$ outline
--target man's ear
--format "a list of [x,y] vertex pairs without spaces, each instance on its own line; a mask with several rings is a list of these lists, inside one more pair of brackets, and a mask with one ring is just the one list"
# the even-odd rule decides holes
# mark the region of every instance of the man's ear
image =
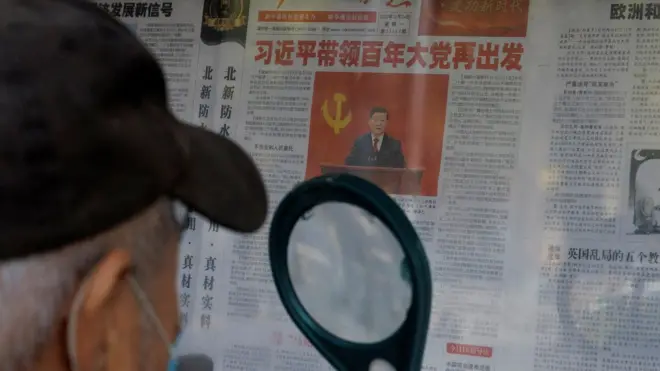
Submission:
[[131,255],[126,249],[113,249],[98,263],[87,277],[80,289],[82,297],[77,318],[73,318],[76,322],[76,353],[78,365],[81,370],[93,369],[103,362],[108,369],[132,370],[137,365],[134,353],[139,340],[134,333],[139,326],[139,309],[126,278],[130,273],[133,263]]
[[117,287],[125,284],[124,279],[129,272],[133,264],[130,253],[124,249],[113,249],[95,266],[86,283],[86,293],[81,308],[82,313],[92,313],[101,309],[106,304],[113,299],[113,295],[117,293]]

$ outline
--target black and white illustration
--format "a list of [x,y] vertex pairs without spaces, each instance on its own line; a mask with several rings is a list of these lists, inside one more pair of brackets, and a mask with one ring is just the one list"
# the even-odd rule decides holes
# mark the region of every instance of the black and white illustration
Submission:
[[624,230],[625,234],[643,235],[660,234],[660,149],[642,149],[633,149],[630,153],[630,169],[628,191],[629,189],[628,202],[628,215],[624,222]]

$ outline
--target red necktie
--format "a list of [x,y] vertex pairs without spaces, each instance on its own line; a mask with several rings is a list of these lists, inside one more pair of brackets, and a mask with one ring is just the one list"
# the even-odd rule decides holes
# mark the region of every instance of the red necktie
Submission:
[[373,152],[376,153],[378,152],[378,138],[374,138],[373,141]]

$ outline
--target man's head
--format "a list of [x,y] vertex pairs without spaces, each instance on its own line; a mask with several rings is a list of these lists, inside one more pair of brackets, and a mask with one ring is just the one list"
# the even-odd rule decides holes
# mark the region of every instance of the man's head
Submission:
[[[176,286],[180,221],[175,220],[172,202],[164,199],[158,201],[136,216],[116,227],[85,240],[75,242],[53,252],[0,262],[0,322],[0,359],[3,370],[165,370],[168,357],[168,344],[177,334],[179,325]],[[164,330],[167,339],[162,339],[159,326]],[[141,301],[142,291],[146,297],[146,303]],[[133,285],[133,279],[138,285],[138,293]]]
[[382,135],[385,131],[387,126],[388,120],[388,112],[385,108],[381,107],[373,107],[370,112],[369,122],[368,122],[370,130],[373,135],[378,136]]
[[178,121],[169,110],[165,80],[159,64],[129,30],[92,3],[83,0],[3,0],[0,6],[0,220],[0,363],[2,370],[98,370],[163,370],[169,344],[175,337],[178,325],[176,287],[177,247],[183,222],[182,204],[216,223],[239,232],[253,232],[263,224],[267,209],[265,188],[256,166],[239,146],[216,134]]

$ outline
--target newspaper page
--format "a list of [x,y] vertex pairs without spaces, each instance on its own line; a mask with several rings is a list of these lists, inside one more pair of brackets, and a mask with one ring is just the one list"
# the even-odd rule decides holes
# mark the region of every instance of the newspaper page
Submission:
[[[259,164],[274,204],[298,182],[324,173],[347,172],[368,178],[393,196],[409,216],[424,243],[431,262],[434,279],[434,305],[424,369],[433,370],[495,370],[505,298],[504,267],[514,219],[512,197],[522,125],[523,77],[529,4],[525,1],[448,2],[420,1],[358,1],[251,0],[240,107],[241,121],[236,137]],[[245,238],[247,246],[235,251],[231,269],[246,272],[243,279],[230,281],[227,313],[240,310],[243,318],[226,319],[241,329],[254,328],[264,340],[255,344],[255,338],[229,340],[225,351],[249,353],[242,361],[246,368],[317,370],[323,363],[284,314],[268,274],[267,257],[254,251],[248,261],[248,248],[266,242],[266,230],[264,234]],[[375,161],[364,154],[374,146],[379,148],[379,158]],[[255,314],[246,316],[246,301]],[[400,181],[394,183],[388,174],[394,173]]]
[[622,370],[651,371],[660,368],[658,314],[659,244],[660,174],[657,93],[659,67],[657,49],[660,42],[660,4],[651,2],[593,1],[542,1],[537,8],[539,23],[530,22],[530,41],[545,48],[534,51],[536,88],[530,83],[529,108],[536,111],[526,116],[522,153],[534,153],[538,161],[533,173],[537,176],[536,184],[525,181],[529,189],[539,189],[543,193],[527,205],[534,210],[542,211],[533,216],[524,235],[542,262],[535,273],[531,269],[525,279],[536,288],[535,300],[531,297],[524,311],[533,318],[534,348],[527,351],[534,358],[527,370]]

